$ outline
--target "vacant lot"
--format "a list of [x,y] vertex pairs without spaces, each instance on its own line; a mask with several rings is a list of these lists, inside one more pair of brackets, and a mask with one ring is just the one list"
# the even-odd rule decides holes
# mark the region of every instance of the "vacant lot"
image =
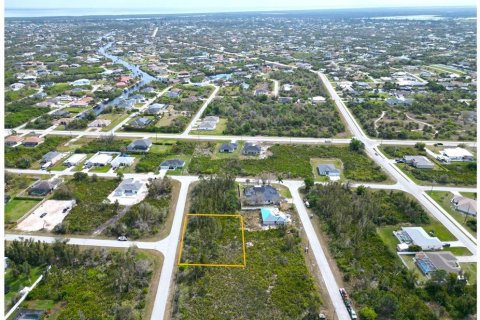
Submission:
[[185,233],[183,234],[182,241],[183,246],[181,250],[180,264],[219,264],[240,266],[244,265],[243,252],[243,242],[242,227],[243,223],[240,216],[217,216],[187,215],[184,222],[185,226]]
[[64,219],[63,224],[62,232],[69,233],[88,233],[92,232],[99,226],[115,215],[120,208],[114,204],[104,203],[107,197],[116,187],[120,182],[112,179],[99,179],[86,178],[79,181],[73,179],[68,182],[65,188],[59,187],[53,195],[53,199],[76,199],[77,205],[71,210],[69,215]]
[[290,178],[313,178],[313,171],[310,163],[310,159],[315,158],[324,158],[328,159],[335,158],[339,159],[343,164],[345,179],[364,182],[378,182],[385,181],[387,177],[375,163],[364,154],[350,151],[347,146],[322,146],[300,145],[274,145],[268,149],[273,154],[265,159],[212,159],[211,157],[199,155],[193,157],[188,169],[189,173],[202,174],[209,174],[223,172],[229,172],[244,176],[257,176],[263,173],[272,173]]
[[205,267],[181,267],[178,274],[173,319],[209,319],[213,314],[220,319],[300,319],[309,314],[318,313],[321,303],[317,288],[305,264],[299,239],[297,233],[289,234],[284,230],[273,230],[245,233],[247,261],[247,268]]

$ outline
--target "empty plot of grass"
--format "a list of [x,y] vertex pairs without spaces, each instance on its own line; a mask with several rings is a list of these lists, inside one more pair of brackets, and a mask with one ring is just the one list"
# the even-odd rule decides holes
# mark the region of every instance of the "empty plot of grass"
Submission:
[[184,231],[182,242],[183,246],[179,260],[179,265],[193,265],[197,264],[208,265],[219,265],[244,266],[242,227],[243,223],[239,215],[231,216],[233,215],[187,215],[185,220]]
[[5,222],[16,222],[41,201],[36,199],[27,200],[21,199],[13,199],[5,205]]

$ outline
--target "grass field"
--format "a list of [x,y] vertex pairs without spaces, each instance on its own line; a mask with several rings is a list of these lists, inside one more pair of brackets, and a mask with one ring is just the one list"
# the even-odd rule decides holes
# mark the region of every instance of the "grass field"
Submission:
[[472,235],[476,236],[477,232],[467,225],[466,221],[471,220],[476,220],[476,216],[467,216],[457,211],[452,207],[451,200],[454,196],[452,193],[445,191],[427,191],[427,194],[435,201],[446,211],[458,222],[468,230]]
[[129,116],[129,114],[125,114],[121,113],[123,114],[108,114],[99,116],[98,119],[107,119],[113,121],[107,126],[102,128],[101,131],[109,131],[111,130],[120,123],[124,120]]
[[8,202],[5,206],[5,222],[16,222],[22,217],[30,210],[38,204],[41,200],[34,199],[28,200],[20,200],[14,198]]
[[104,173],[108,172],[112,167],[110,166],[112,165],[107,165],[103,166],[95,167],[89,170],[89,172]]

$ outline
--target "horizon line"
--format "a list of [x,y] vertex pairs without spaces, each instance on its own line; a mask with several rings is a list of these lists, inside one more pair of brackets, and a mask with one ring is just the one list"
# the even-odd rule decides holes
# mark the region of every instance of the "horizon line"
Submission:
[[[358,10],[381,9],[431,9],[454,8],[477,8],[477,6],[472,4],[473,5],[453,5],[417,6],[376,6],[354,7],[334,7],[312,8],[295,9],[295,8],[272,9],[268,8],[250,9],[241,9],[229,11],[228,10],[212,11],[183,11],[180,9],[173,9],[169,12],[156,12],[154,13],[140,12],[129,14],[123,12],[119,14],[109,13],[111,14],[99,14],[89,13],[91,14],[69,15],[31,16],[8,16],[5,14],[7,10],[17,10],[21,11],[30,10],[40,10],[44,11],[51,10],[103,10],[112,10],[112,8],[98,8],[94,9],[88,8],[63,8],[59,7],[55,8],[21,8],[13,7],[9,8],[5,7],[4,18],[44,18],[65,17],[69,16],[78,17],[107,16],[118,16],[141,15],[165,15],[188,14],[196,15],[207,14],[212,14],[253,13],[260,12],[264,13],[275,12],[294,12],[317,11],[340,10]],[[113,10],[130,10],[134,11],[149,10],[162,10],[162,8],[147,8],[116,8]]]

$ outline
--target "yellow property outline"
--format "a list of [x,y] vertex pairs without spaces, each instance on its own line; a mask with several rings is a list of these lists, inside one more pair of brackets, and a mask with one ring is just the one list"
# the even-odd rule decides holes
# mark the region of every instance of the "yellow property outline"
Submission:
[[[194,266],[217,267],[237,267],[246,268],[246,254],[244,232],[244,225],[243,216],[239,214],[186,214],[184,218],[182,233],[178,261],[178,266]],[[243,264],[210,264],[188,263],[181,263],[181,258],[183,249],[184,239],[186,231],[187,221],[189,216],[196,216],[219,217],[240,217],[242,240]]]

